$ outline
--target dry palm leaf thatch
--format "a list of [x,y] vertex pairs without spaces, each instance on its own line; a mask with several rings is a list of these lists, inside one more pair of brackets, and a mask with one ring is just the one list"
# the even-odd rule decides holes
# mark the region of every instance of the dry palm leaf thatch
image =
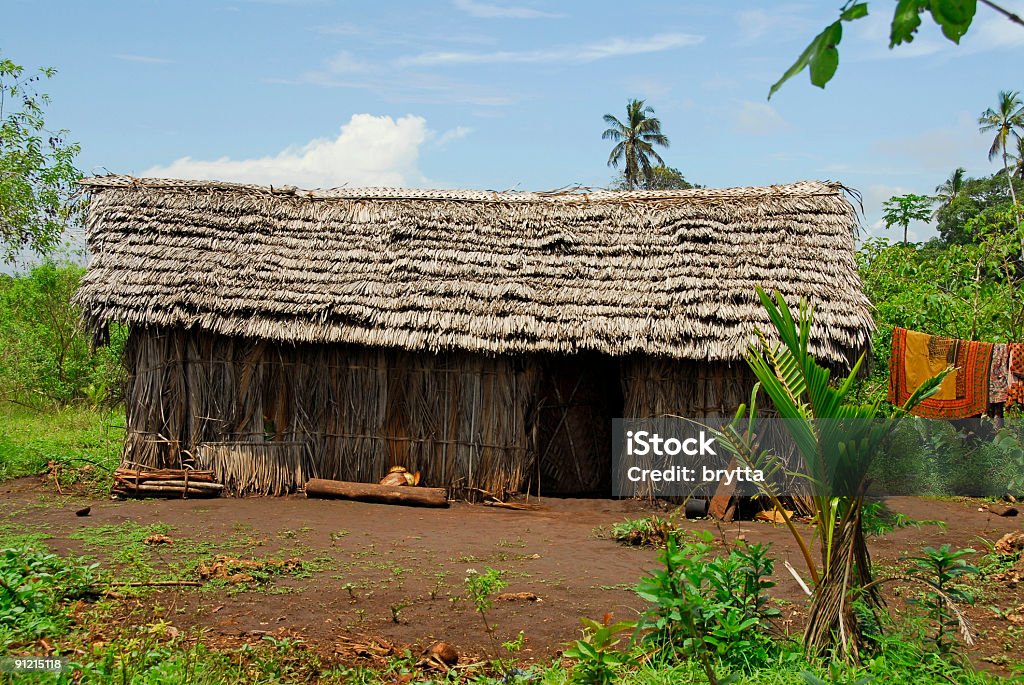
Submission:
[[90,194],[88,233],[93,262],[76,299],[95,330],[112,319],[131,325],[193,328],[252,339],[296,343],[355,343],[367,346],[436,351],[461,350],[490,354],[594,351],[615,356],[631,354],[698,360],[738,360],[768,321],[753,290],[756,285],[794,299],[805,297],[817,307],[810,351],[820,359],[842,365],[867,345],[872,322],[854,265],[855,212],[837,183],[811,182],[756,188],[543,194],[377,188],[302,191],[231,184],[107,176],[83,181]]

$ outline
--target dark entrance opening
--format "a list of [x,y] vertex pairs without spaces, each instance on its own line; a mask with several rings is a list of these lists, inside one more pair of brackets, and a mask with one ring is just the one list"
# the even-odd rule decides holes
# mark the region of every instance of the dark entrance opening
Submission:
[[544,361],[537,415],[537,465],[534,483],[539,483],[539,494],[546,495],[611,497],[612,418],[623,416],[623,398],[618,360],[598,354],[583,354],[569,357],[549,358]]

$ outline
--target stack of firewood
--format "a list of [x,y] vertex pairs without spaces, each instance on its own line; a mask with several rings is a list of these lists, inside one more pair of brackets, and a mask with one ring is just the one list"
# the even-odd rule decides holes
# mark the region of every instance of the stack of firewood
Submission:
[[179,469],[141,469],[119,468],[114,473],[115,480],[112,489],[112,494],[130,497],[158,497],[181,498],[218,497],[224,488],[222,484],[213,482],[214,475],[212,471],[183,470]]

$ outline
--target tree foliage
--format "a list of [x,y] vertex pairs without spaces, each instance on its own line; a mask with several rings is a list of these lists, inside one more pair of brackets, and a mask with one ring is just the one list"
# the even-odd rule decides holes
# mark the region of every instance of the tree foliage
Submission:
[[991,209],[969,218],[961,231],[974,237],[970,242],[949,244],[937,239],[921,245],[891,244],[887,239],[871,239],[864,242],[857,253],[858,269],[864,291],[874,307],[873,315],[877,327],[872,342],[872,372],[868,389],[869,394],[884,393],[887,384],[891,334],[894,327],[898,326],[954,338],[1004,342],[1024,339],[1024,264],[1021,260],[1020,249],[1024,226],[1017,218],[1011,206],[1005,205],[1000,209]]
[[955,200],[959,197],[964,190],[966,178],[966,169],[963,167],[957,167],[946,180],[935,188],[937,207],[933,213],[932,218],[937,218],[940,211],[948,207]]
[[[912,42],[923,22],[922,17],[928,16],[939,27],[946,38],[958,44],[973,22],[979,0],[897,0],[890,25],[889,45],[890,49],[902,44]],[[771,86],[768,96],[769,100],[785,82],[802,71],[808,68],[811,84],[823,88],[832,79],[838,67],[839,61],[838,47],[843,36],[843,24],[868,16],[868,2],[848,0],[840,9],[840,17],[818,34],[778,81]],[[1009,20],[1024,27],[1024,20],[989,0],[980,1]]]
[[978,119],[980,133],[995,133],[988,154],[989,161],[1001,156],[1013,204],[1017,205],[1017,197],[1012,182],[1011,168],[1009,163],[1013,156],[1009,151],[1015,140],[1019,143],[1024,125],[1024,105],[1018,92],[1002,91],[998,94],[998,103],[996,108],[987,108]]
[[1016,148],[1015,152],[1012,156],[1015,162],[1013,167],[1012,174],[1016,179],[1024,181],[1024,137],[1018,136],[1016,140]]
[[602,133],[602,139],[611,140],[616,143],[609,156],[608,165],[617,169],[620,164],[624,164],[624,179],[629,190],[638,189],[642,183],[652,184],[654,176],[652,160],[663,167],[664,161],[654,148],[655,144],[667,148],[670,144],[669,138],[662,133],[660,120],[653,116],[655,110],[646,104],[644,100],[635,99],[627,103],[627,115],[625,124],[612,114],[604,114],[604,122],[610,126]]
[[50,131],[45,124],[44,108],[50,101],[47,95],[35,89],[42,79],[50,79],[56,72],[47,68],[31,73],[8,59],[0,59],[0,252],[5,262],[12,262],[19,250],[27,248],[41,254],[47,254],[56,246],[63,231],[76,218],[81,204],[77,199],[77,182],[81,176],[73,163],[80,146],[66,141],[67,130]]
[[[651,177],[642,179],[639,188],[645,190],[683,190],[702,187],[702,186],[690,183],[684,176],[682,172],[676,168],[663,165],[653,166]],[[620,173],[613,181],[609,188],[615,190],[630,190],[629,186],[624,173]]]
[[87,400],[94,404],[117,402],[121,396],[123,373],[121,355],[127,331],[117,326],[112,330],[111,344],[91,353],[88,337],[80,325],[81,310],[69,302],[85,270],[77,265],[59,265],[48,262],[35,267],[27,274],[12,277],[0,275],[0,398],[31,404],[65,404],[78,400]]
[[903,241],[906,245],[908,228],[911,221],[928,221],[931,217],[932,198],[913,194],[907,194],[900,196],[894,196],[883,203],[883,218],[887,228],[900,225],[903,229]]
[[[965,178],[959,191],[949,202],[939,206],[934,215],[938,232],[944,243],[965,243],[977,241],[977,237],[969,231],[969,227],[983,225],[991,228],[999,224],[1001,218],[1005,218],[1008,210],[1013,209],[1012,198],[1002,171],[990,176],[978,178]],[[1024,190],[1024,182],[1014,177],[1012,182],[1018,195]],[[1004,231],[1012,230],[1012,224],[1003,222],[1002,227]]]

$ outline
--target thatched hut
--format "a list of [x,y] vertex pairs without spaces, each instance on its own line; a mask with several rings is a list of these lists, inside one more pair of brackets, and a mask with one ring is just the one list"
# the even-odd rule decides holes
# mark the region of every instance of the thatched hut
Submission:
[[868,346],[872,322],[854,262],[855,212],[837,183],[807,182],[769,187],[639,192],[537,193],[375,188],[322,191],[112,176],[87,179],[90,268],[76,297],[88,325],[101,339],[111,321],[129,326],[126,463],[170,467],[185,463],[214,470],[232,492],[280,493],[293,490],[311,476],[374,482],[395,462],[423,472],[426,484],[490,491],[608,492],[612,417],[729,415],[748,398],[753,382],[742,358],[758,327],[769,327],[753,288],[778,289],[791,301],[807,297],[817,310],[811,350],[834,366],[845,366]]

